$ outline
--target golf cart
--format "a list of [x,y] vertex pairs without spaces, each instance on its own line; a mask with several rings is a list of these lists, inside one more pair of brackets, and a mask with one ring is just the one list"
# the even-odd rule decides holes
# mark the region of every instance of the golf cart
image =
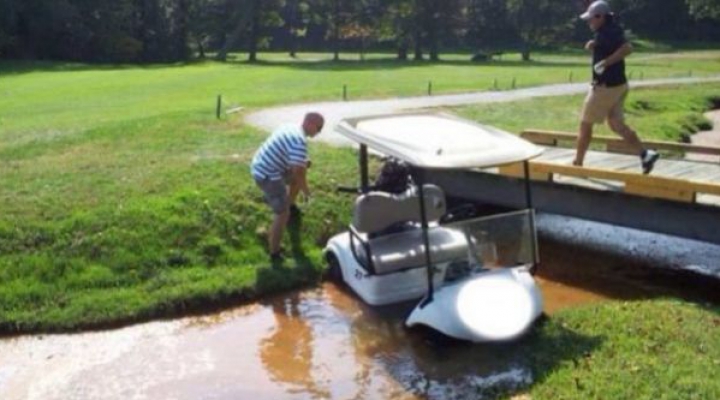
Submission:
[[[336,129],[342,135],[359,144],[360,188],[344,188],[358,195],[348,231],[330,238],[325,249],[331,275],[343,281],[365,302],[371,305],[386,305],[417,299],[421,299],[406,321],[407,326],[424,325],[454,338],[476,342],[510,340],[523,334],[542,312],[542,296],[532,277],[539,262],[527,161],[541,153],[540,148],[511,134],[450,115],[435,113],[412,113],[383,115],[342,120]],[[426,182],[423,171],[434,169],[484,170],[516,162],[524,162],[527,209],[480,215],[464,212],[468,208],[448,209],[448,201],[441,187]],[[368,174],[368,151],[394,158],[408,166],[410,186],[401,193],[381,192],[370,186]]]

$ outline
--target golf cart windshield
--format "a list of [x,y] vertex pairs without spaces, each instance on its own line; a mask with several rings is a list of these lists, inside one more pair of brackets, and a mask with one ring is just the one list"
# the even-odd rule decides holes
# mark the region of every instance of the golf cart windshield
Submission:
[[443,225],[443,228],[459,232],[464,236],[467,247],[467,254],[456,256],[447,272],[447,279],[451,280],[479,270],[508,267],[527,266],[531,267],[537,260],[536,234],[533,228],[533,210],[523,210],[472,219]]

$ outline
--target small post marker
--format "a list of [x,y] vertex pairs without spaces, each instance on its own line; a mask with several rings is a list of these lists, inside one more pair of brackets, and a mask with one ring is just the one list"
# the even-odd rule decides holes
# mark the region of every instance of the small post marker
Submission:
[[493,84],[493,88],[494,90],[498,90],[498,82],[497,78],[495,78]]
[[216,111],[216,118],[220,120],[221,114],[222,100],[222,96],[220,95],[217,96]]
[[432,81],[429,81],[428,83],[428,87],[427,92],[428,92],[428,96],[432,96]]
[[568,81],[571,83],[573,83],[573,73],[571,70],[568,77]]
[[346,101],[347,101],[347,85],[345,85],[347,84],[343,85],[343,100]]
[[516,77],[513,77],[511,87],[512,89],[516,89]]

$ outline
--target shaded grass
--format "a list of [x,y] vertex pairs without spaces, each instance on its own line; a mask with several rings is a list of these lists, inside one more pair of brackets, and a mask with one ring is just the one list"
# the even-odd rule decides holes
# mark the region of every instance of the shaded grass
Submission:
[[[720,83],[632,89],[625,104],[625,112],[627,123],[637,131],[641,138],[672,141],[682,141],[688,136],[698,131],[711,129],[712,125],[702,114],[716,105],[720,90]],[[459,115],[490,125],[496,126],[512,132],[520,132],[528,128],[573,132],[577,132],[584,95],[551,97],[505,103],[475,105],[454,109]],[[605,124],[596,128],[596,134],[614,135]]]
[[610,302],[566,310],[554,315],[523,344],[532,368],[534,383],[524,395],[534,399],[708,399],[720,397],[720,335],[714,334],[720,326],[720,308],[687,303],[674,300],[650,300],[633,302]]

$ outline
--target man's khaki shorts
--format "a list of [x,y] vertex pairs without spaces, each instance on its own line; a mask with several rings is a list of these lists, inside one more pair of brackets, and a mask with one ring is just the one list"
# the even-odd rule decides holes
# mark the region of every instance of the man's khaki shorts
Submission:
[[586,123],[597,124],[601,124],[608,118],[623,120],[624,116],[623,108],[625,99],[629,89],[627,84],[613,87],[599,86],[593,86],[589,92],[584,102],[582,113],[581,121]]

